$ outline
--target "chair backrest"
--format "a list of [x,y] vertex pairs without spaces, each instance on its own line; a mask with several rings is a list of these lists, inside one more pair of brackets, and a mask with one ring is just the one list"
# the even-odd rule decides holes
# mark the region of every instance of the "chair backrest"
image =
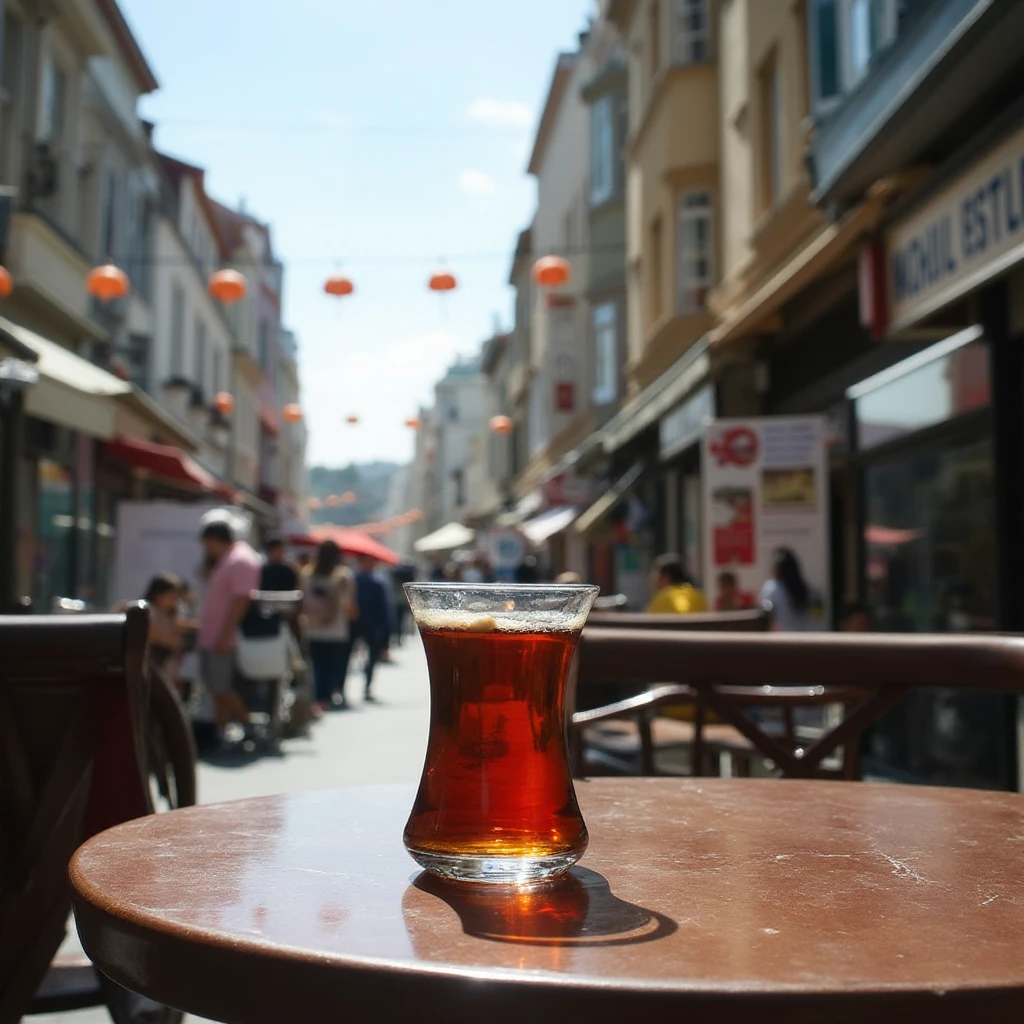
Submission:
[[801,684],[816,685],[926,687],[1024,692],[1024,638],[974,634],[946,635],[823,633],[711,633],[599,628],[585,628],[579,647],[580,685],[609,682],[657,683],[712,683],[745,686]]
[[142,605],[118,615],[24,616],[0,617],[0,826],[0,1024],[21,1019],[63,938],[71,901],[66,875],[71,854],[86,838],[110,826],[152,812],[146,765],[147,685],[143,669],[149,614]]
[[768,630],[771,618],[760,609],[734,612],[711,612],[682,615],[676,614],[665,614],[592,612],[587,621],[587,628],[606,628],[706,632],[763,632]]

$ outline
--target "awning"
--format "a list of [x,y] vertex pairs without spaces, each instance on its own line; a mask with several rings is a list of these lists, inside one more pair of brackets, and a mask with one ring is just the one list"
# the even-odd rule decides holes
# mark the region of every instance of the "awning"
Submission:
[[135,439],[119,438],[106,444],[106,449],[112,456],[136,469],[143,470],[168,483],[205,493],[230,501],[236,498],[234,489],[218,480],[184,452],[174,447]]
[[639,480],[645,468],[645,464],[641,461],[636,463],[607,491],[576,520],[574,528],[577,533],[584,534],[599,523],[615,506],[621,499]]
[[345,554],[358,556],[367,555],[382,563],[390,565],[399,565],[402,560],[398,554],[370,536],[359,530],[327,525],[322,525],[311,530],[312,535],[322,540],[333,540]]
[[602,447],[609,454],[619,449],[643,430],[654,424],[707,378],[711,369],[708,339],[706,335],[693,344],[672,366],[620,411],[601,431]]
[[414,545],[414,549],[420,553],[428,553],[450,551],[472,544],[476,535],[475,531],[457,522],[452,522],[418,540]]
[[577,517],[579,510],[576,506],[561,506],[549,510],[542,514],[522,524],[521,530],[528,540],[537,546],[567,528]]
[[30,415],[103,440],[113,439],[115,431],[115,407],[112,399],[131,393],[132,385],[57,344],[4,318],[0,318],[0,337],[6,337],[34,353],[40,378],[38,383],[26,391],[24,410]]
[[495,518],[494,525],[505,528],[518,525],[541,508],[543,503],[543,498],[540,490],[533,490],[519,500],[512,510],[501,514]]

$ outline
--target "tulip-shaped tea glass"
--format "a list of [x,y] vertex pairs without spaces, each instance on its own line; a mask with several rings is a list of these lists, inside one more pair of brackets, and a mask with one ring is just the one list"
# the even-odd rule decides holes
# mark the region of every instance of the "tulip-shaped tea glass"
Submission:
[[565,688],[575,645],[599,588],[585,585],[532,586],[415,583],[404,586],[426,650],[431,694],[430,726],[425,764],[416,800],[404,834],[405,847],[421,866],[447,878],[473,882],[529,883],[561,874],[582,856],[589,838],[579,810],[569,768],[564,717]]

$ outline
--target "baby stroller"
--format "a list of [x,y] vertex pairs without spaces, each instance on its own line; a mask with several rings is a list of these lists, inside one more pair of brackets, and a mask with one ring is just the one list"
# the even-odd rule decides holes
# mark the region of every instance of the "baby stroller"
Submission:
[[263,747],[274,754],[280,751],[280,744],[292,697],[291,684],[296,666],[300,661],[297,643],[290,623],[298,617],[302,601],[302,592],[253,591],[251,611],[240,628],[237,649],[236,666],[246,703],[263,720],[257,723],[254,715],[258,739]]

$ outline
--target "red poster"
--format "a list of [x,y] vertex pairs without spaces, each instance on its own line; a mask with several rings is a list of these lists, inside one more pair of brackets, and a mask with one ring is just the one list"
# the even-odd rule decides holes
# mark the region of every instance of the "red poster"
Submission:
[[556,411],[561,412],[573,412],[575,409],[575,388],[573,382],[560,382],[556,384],[555,395],[555,403]]
[[719,510],[713,530],[714,549],[712,562],[717,566],[739,565],[748,566],[756,563],[756,554],[753,492],[746,487],[720,488],[713,496]]

